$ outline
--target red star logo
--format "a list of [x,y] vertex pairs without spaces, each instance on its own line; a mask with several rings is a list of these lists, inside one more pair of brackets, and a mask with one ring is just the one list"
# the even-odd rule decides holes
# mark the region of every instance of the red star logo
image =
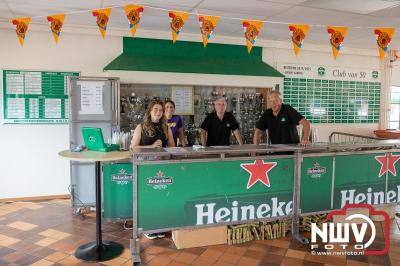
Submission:
[[250,176],[247,185],[247,189],[251,188],[257,181],[261,181],[265,186],[270,187],[270,184],[268,176],[268,172],[278,164],[275,162],[270,162],[264,163],[264,161],[262,160],[255,160],[254,163],[241,164],[240,166],[249,173],[250,173]]
[[380,177],[387,172],[389,172],[393,175],[395,176],[397,175],[395,165],[398,160],[400,160],[400,155],[394,155],[391,153],[386,153],[385,155],[381,156],[375,156],[375,158],[381,165],[379,176]]
[[158,178],[159,177],[163,177],[164,175],[164,173],[163,172],[159,170],[156,174]]

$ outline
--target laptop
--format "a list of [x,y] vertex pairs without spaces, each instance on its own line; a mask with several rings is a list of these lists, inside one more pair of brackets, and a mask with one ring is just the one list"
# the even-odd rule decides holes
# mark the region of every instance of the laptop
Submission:
[[82,130],[82,134],[84,141],[86,147],[90,150],[103,152],[118,151],[120,150],[120,146],[116,144],[108,144],[104,143],[103,135],[102,132],[101,128],[83,127]]

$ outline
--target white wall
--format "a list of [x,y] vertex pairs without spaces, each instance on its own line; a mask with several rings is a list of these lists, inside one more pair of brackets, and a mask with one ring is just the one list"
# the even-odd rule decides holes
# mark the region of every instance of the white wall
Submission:
[[[122,82],[160,84],[178,84],[236,86],[272,86],[281,81],[279,79],[259,77],[247,77],[161,73],[102,71],[105,66],[122,52],[122,37],[113,36],[111,31],[104,42],[97,31],[88,31],[85,35],[63,32],[57,47],[47,29],[43,31],[33,29],[28,33],[24,48],[19,47],[15,33],[12,29],[0,29],[0,69],[52,70],[71,71],[80,71],[82,76],[99,76],[120,77]],[[8,125],[0,124],[0,198],[7,198],[67,194],[69,182],[69,162],[58,158],[57,153],[61,150],[68,148],[68,125]],[[282,42],[264,41],[260,40],[258,44],[264,46],[264,60],[275,67],[278,62],[287,63],[312,64],[351,67],[379,67],[379,61],[375,53],[369,50],[348,49],[334,62],[328,46],[318,46],[308,45],[309,52],[304,48],[297,59],[294,55],[290,43]],[[373,130],[377,128],[377,124],[367,125],[333,125],[317,126],[320,140],[326,140],[331,131],[343,131],[364,134],[371,134]],[[241,44],[245,43],[242,38],[225,38],[216,36],[214,41],[220,43]],[[170,38],[170,33],[156,33],[142,33],[139,37]],[[182,34],[180,40],[200,41],[198,35],[192,36]],[[1,86],[0,110],[2,113],[2,87]],[[0,87],[3,83],[1,75],[0,80]]]
[[[0,198],[9,198],[67,194],[69,182],[69,162],[59,158],[57,153],[69,147],[69,140],[68,125],[8,125],[0,124]],[[84,75],[96,76],[103,75],[102,68],[119,54],[123,48],[119,37],[109,37],[103,42],[99,36],[67,34],[62,35],[58,46],[55,45],[51,35],[47,32],[36,31],[29,33],[23,49],[18,45],[15,32],[10,30],[0,30],[0,69],[52,70],[69,71],[79,71]],[[3,100],[1,92],[1,113]],[[1,75],[0,84],[3,84]]]

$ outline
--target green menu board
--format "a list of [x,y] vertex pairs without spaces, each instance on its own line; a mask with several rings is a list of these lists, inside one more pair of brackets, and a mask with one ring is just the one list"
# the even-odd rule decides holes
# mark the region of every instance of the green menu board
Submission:
[[381,84],[380,81],[380,74],[378,70],[368,69],[350,69],[330,67],[295,65],[286,64],[278,67],[278,70],[285,74],[283,95],[284,97],[284,102],[290,105],[296,109],[302,114],[312,123],[379,123],[380,97]]
[[38,71],[3,70],[3,123],[12,124],[57,124],[68,123],[69,108],[68,97],[68,76],[79,76],[78,72],[60,72]]

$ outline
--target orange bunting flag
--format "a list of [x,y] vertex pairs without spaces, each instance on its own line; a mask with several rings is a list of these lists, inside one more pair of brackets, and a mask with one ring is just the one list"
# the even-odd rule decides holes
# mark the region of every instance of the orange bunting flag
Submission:
[[139,5],[126,5],[124,8],[126,16],[127,16],[132,37],[134,37],[136,30],[140,21],[141,15],[144,10],[144,7]]
[[185,12],[173,11],[169,11],[169,16],[171,20],[170,25],[172,31],[172,35],[173,43],[175,43],[177,38],[185,23],[189,16],[189,13]]
[[309,29],[309,26],[307,25],[296,24],[292,24],[288,26],[291,33],[291,39],[293,44],[294,50],[295,55],[297,56],[299,52],[302,47],[304,39],[305,39]]
[[109,21],[110,15],[112,9],[110,8],[103,8],[105,9],[100,9],[92,10],[92,15],[96,17],[97,19],[97,24],[103,38],[104,39],[106,35],[107,25]]
[[23,46],[26,34],[28,30],[29,25],[31,18],[29,17],[25,18],[16,18],[11,20],[12,24],[16,26],[16,31],[20,45]]
[[219,17],[217,16],[213,16],[199,15],[198,18],[200,26],[202,37],[204,47],[206,47],[210,38],[211,38],[214,30],[217,24]]
[[50,25],[50,28],[52,32],[53,37],[56,43],[57,44],[65,18],[65,14],[56,14],[58,15],[53,15],[47,16],[47,19]]
[[327,31],[329,35],[331,45],[334,59],[336,59],[338,54],[340,51],[342,47],[342,44],[347,33],[348,29],[347,27],[341,27],[331,26],[327,26]]
[[247,47],[248,47],[248,53],[250,53],[253,46],[254,46],[255,42],[256,39],[260,32],[262,28],[264,23],[262,21],[248,20],[243,20],[242,23],[244,29]]
[[375,36],[376,36],[378,48],[379,48],[380,59],[382,60],[385,56],[386,52],[387,51],[393,36],[395,32],[395,28],[375,28],[374,31]]

